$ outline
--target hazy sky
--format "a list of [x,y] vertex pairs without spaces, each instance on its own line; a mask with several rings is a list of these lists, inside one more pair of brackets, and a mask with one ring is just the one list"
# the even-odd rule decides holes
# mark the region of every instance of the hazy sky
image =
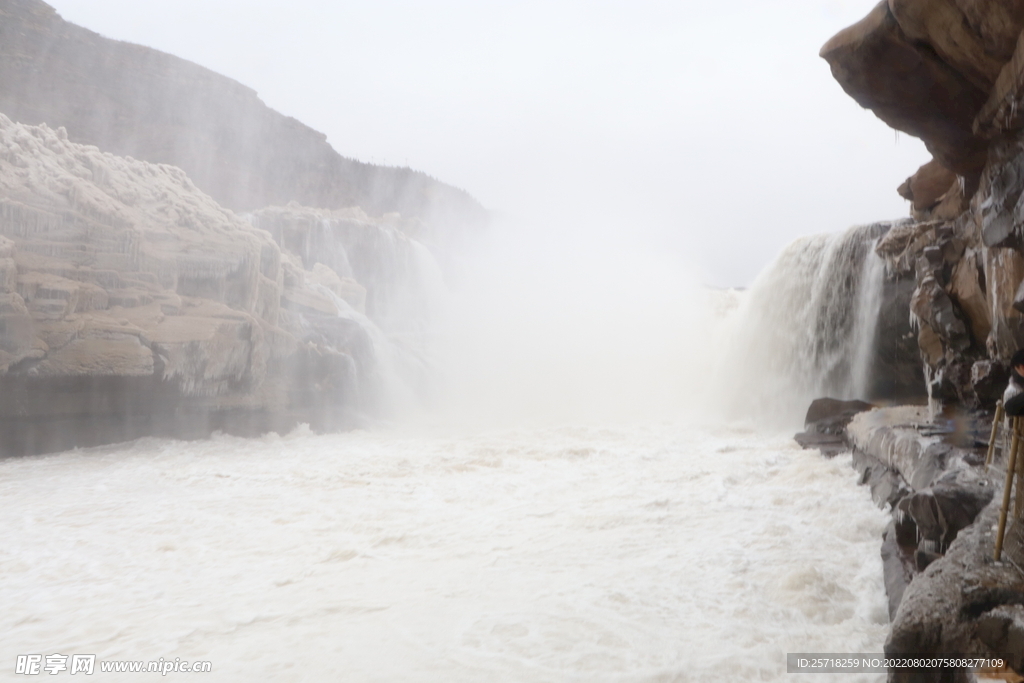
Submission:
[[110,37],[143,44],[189,59],[254,88],[269,106],[324,132],[342,155],[378,163],[410,166],[468,191],[496,213],[537,220],[579,238],[617,232],[690,263],[708,284],[744,286],[794,237],[907,214],[908,207],[894,189],[928,157],[920,141],[896,134],[842,93],[816,52],[833,33],[863,16],[876,0],[739,0],[734,2],[562,0],[471,1],[174,0],[50,0],[62,17]]

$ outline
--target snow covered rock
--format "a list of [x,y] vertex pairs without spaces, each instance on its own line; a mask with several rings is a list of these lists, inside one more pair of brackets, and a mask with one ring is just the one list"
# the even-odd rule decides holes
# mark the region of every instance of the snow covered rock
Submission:
[[[0,453],[51,450],[153,433],[179,434],[183,415],[188,415],[188,434],[219,428],[246,432],[287,427],[314,408],[324,427],[339,423],[370,407],[362,399],[378,368],[373,336],[381,332],[361,312],[367,289],[347,272],[341,276],[323,261],[304,267],[302,257],[282,248],[269,233],[223,207],[198,189],[180,168],[119,157],[70,142],[62,129],[17,124],[0,114],[0,395]],[[123,402],[105,394],[112,392],[129,396],[139,420],[120,418]],[[360,229],[390,235],[393,229],[364,216]],[[320,390],[311,395],[307,386],[294,386],[298,375]],[[85,423],[97,425],[83,432],[70,426]],[[63,395],[59,402],[44,399],[55,391]],[[297,373],[313,364],[318,372]]]

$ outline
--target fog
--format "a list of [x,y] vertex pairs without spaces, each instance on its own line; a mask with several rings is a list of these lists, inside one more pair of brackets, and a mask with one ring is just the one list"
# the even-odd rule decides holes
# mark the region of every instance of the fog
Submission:
[[609,235],[611,227],[595,223],[595,235],[558,231],[556,225],[505,220],[494,225],[490,234],[466,255],[465,269],[445,305],[434,354],[442,380],[433,404],[447,420],[480,425],[556,424],[584,420],[676,419],[707,404],[716,342],[725,318],[716,317],[711,297],[672,253],[658,254]]
[[268,105],[321,131],[341,154],[367,161],[415,168],[469,191],[495,213],[525,222],[545,222],[552,230],[627,235],[635,249],[670,255],[700,282],[716,286],[744,286],[791,241],[800,235],[841,230],[855,224],[907,215],[907,206],[894,189],[928,157],[919,141],[897,135],[843,93],[816,52],[829,36],[866,14],[872,0],[785,0],[771,3],[615,2],[420,3],[400,0],[342,4],[311,1],[246,3],[199,1],[56,0],[51,4],[67,19],[113,38],[144,44],[190,59],[256,89]]
[[[167,260],[168,283],[152,290],[182,305],[154,308],[129,341],[150,364],[137,383],[84,384],[83,396],[46,394],[25,370],[7,373],[73,413],[74,422],[41,410],[23,422],[61,435],[103,424],[95,441],[58,454],[0,459],[1,582],[9,637],[0,640],[0,680],[32,658],[90,657],[100,674],[124,663],[209,662],[212,680],[635,682],[681,680],[787,680],[786,652],[881,652],[888,625],[878,540],[888,519],[857,484],[848,456],[826,460],[790,438],[817,389],[851,385],[779,381],[819,367],[805,362],[823,324],[848,381],[857,320],[855,301],[875,302],[860,285],[822,305],[807,292],[881,271],[846,258],[843,270],[818,267],[845,237],[809,239],[775,259],[795,237],[907,213],[894,188],[927,158],[918,142],[899,138],[842,94],[815,53],[824,39],[868,10],[870,2],[807,0],[719,4],[691,2],[287,2],[53,0],[67,21],[184,57],[256,89],[268,105],[323,132],[341,155],[417,170],[468,191],[493,212],[489,228],[450,241],[409,229],[401,218],[296,206],[239,214],[223,211],[170,167],[118,160],[73,144],[69,132],[7,124],[25,167],[25,196],[45,173],[119,208],[121,199],[101,190],[96,170],[116,166],[119,188],[145,190],[128,237],[186,246]],[[267,308],[226,304],[227,278],[201,280],[209,252],[234,243],[167,218],[188,202],[206,208],[212,225],[252,247],[228,272],[250,275],[237,289]],[[116,427],[149,409],[189,432],[120,432]],[[44,252],[64,215],[50,211],[16,247]],[[221,381],[223,394],[187,394],[195,377]],[[167,322],[185,331],[161,347],[146,341]],[[106,298],[95,320],[130,315]],[[29,364],[65,347],[32,346]],[[151,401],[155,385],[179,402]],[[182,380],[164,372],[178,358]],[[130,262],[125,277],[149,274]]]

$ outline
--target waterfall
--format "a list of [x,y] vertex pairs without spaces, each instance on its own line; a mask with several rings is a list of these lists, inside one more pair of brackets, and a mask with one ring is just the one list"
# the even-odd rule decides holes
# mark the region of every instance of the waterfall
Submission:
[[[330,211],[291,205],[284,207],[269,207],[245,216],[252,226],[267,231],[283,252],[299,257],[304,274],[295,275],[292,287],[304,288],[329,305],[318,310],[300,306],[287,312],[305,332],[299,341],[312,341],[328,351],[353,358],[353,393],[360,410],[368,417],[394,417],[412,410],[429,390],[433,368],[433,330],[436,316],[447,295],[443,274],[430,250],[398,229],[388,219],[369,217],[359,208]],[[342,293],[346,288],[364,291],[364,298],[353,305]]]
[[734,414],[738,411],[752,417],[791,424],[802,417],[812,399],[826,396],[843,399],[873,399],[878,371],[879,317],[885,307],[886,272],[884,264],[874,251],[875,244],[891,225],[881,223],[852,228],[846,232],[804,237],[793,243],[759,276],[736,312],[721,376],[730,379],[725,392],[727,408]]
[[870,397],[872,392],[871,379],[878,349],[877,338],[879,318],[883,305],[883,294],[886,278],[886,269],[884,261],[879,257],[874,248],[878,238],[873,238],[862,260],[861,277],[854,309],[853,341],[853,360],[850,373],[851,393],[853,397]]

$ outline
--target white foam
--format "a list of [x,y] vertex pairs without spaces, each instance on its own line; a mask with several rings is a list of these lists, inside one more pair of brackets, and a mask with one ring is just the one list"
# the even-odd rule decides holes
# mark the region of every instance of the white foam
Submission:
[[[787,439],[730,428],[700,430],[664,423],[655,425],[539,428],[477,433],[365,432],[317,437],[306,431],[251,440],[223,437],[191,443],[146,439],[134,444],[0,462],[0,596],[2,627],[0,679],[12,678],[16,654],[95,653],[102,659],[210,659],[215,670],[203,680],[488,681],[623,681],[786,680],[785,652],[880,652],[888,628],[877,544],[887,516],[874,508],[845,459],[826,460]],[[846,675],[836,681],[882,680]]]

